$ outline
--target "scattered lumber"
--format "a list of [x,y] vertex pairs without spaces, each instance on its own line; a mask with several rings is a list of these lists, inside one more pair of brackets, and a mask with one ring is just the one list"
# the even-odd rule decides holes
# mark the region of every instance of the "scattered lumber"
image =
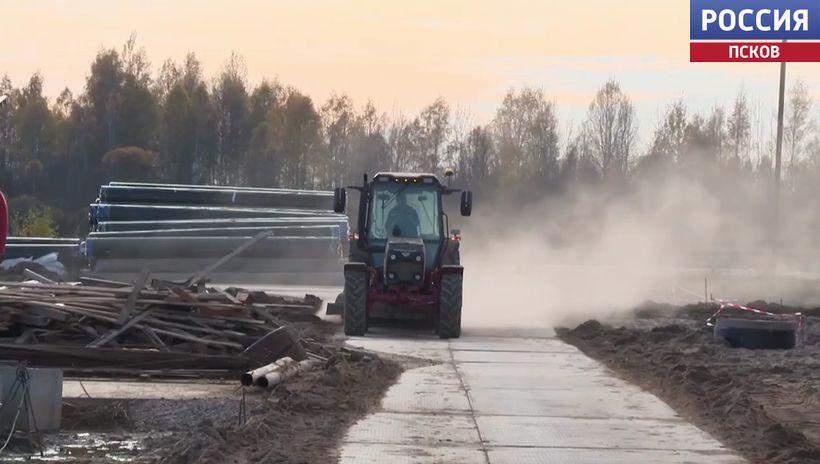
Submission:
[[[315,315],[322,302],[313,295],[297,298],[235,288],[217,289],[202,285],[182,286],[167,282],[149,281],[149,272],[144,272],[132,283],[87,278],[75,283],[58,283],[46,278],[22,282],[0,282],[0,360],[26,360],[32,366],[60,367],[70,370],[117,373],[130,372],[187,376],[192,372],[208,372],[232,375],[273,362],[286,355],[301,359],[321,359],[323,353],[306,351],[300,339],[292,334],[285,321],[307,320]],[[321,351],[315,342],[305,341]]]

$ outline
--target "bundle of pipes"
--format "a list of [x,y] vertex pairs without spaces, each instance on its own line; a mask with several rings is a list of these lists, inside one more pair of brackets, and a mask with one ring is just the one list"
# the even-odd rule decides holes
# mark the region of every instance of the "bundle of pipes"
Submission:
[[297,209],[322,211],[331,209],[333,196],[331,192],[319,191],[301,191],[277,189],[266,189],[210,188],[204,189],[193,186],[142,186],[108,185],[101,187],[99,195],[100,202],[105,203],[132,204],[199,205]]
[[339,271],[348,232],[347,216],[331,212],[333,192],[318,191],[212,186],[113,182],[101,187],[98,202],[90,205],[89,217],[92,228],[85,245],[85,252],[95,272],[130,273],[146,267],[154,271],[174,273],[192,271],[202,267],[205,261],[228,254],[262,231],[270,231],[269,236],[233,257],[220,270],[240,269],[260,273],[285,273],[292,272],[323,273],[322,279]]
[[[102,237],[92,236],[86,240],[86,255],[89,259],[122,258],[138,257],[144,259],[153,259],[178,257],[197,258],[217,258],[229,254],[253,236],[242,237],[222,236],[209,237],[191,236],[153,237]],[[342,259],[341,241],[337,237],[268,237],[237,256],[246,258],[307,259],[335,258]]]
[[226,230],[231,229],[254,227],[268,228],[281,227],[335,226],[339,227],[341,236],[347,236],[347,219],[344,215],[336,217],[309,217],[287,218],[232,218],[210,219],[170,220],[122,221],[101,221],[96,224],[95,230],[99,232],[138,231],[152,231],[176,229],[188,230],[193,229],[208,229],[213,228]]
[[171,184],[161,183],[139,182],[112,181],[107,185],[112,186],[149,187],[172,188],[187,188],[207,190],[226,190],[259,191],[284,192],[311,193],[322,192],[322,191],[299,189],[269,188],[255,187],[229,186],[194,184]]
[[[296,258],[292,259],[249,257],[231,258],[231,260],[219,267],[213,281],[226,281],[225,277],[239,279],[247,285],[294,284],[335,285],[341,283],[338,277],[342,276],[344,261],[337,258],[316,259]],[[116,274],[119,278],[134,275],[142,269],[149,269],[155,273],[179,275],[189,273],[193,270],[206,268],[214,262],[214,258],[136,258],[114,258],[94,259],[91,263],[93,272],[102,275]],[[237,280],[228,280],[229,283]]]
[[275,237],[340,237],[342,233],[340,225],[321,225],[317,226],[282,226],[260,227],[238,227],[234,228],[214,227],[169,229],[108,231],[91,232],[87,238],[115,238],[138,237],[251,237],[263,231],[270,230]]
[[24,237],[8,237],[5,250],[0,256],[0,261],[20,259],[30,259],[34,260],[56,252],[59,261],[68,269],[78,269],[83,266],[84,262],[81,251],[82,247],[81,239],[77,238]]
[[79,256],[80,250],[80,242],[75,244],[67,243],[58,243],[54,244],[42,243],[11,243],[6,245],[5,252],[2,257],[4,259],[31,258],[35,259],[53,253],[58,253],[59,255],[74,256]]
[[339,216],[329,211],[318,211],[295,209],[288,209],[242,208],[218,206],[161,205],[154,205],[94,203],[90,205],[89,219],[92,226],[99,222],[114,221],[129,221],[197,219],[246,218],[326,217],[339,219]]
[[82,239],[78,238],[64,238],[42,237],[7,237],[7,243],[12,244],[41,244],[45,245],[50,244],[70,244],[78,247]]

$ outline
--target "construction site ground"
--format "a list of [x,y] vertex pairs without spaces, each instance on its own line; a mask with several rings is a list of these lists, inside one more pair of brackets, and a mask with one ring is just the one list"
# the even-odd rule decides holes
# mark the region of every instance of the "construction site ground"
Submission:
[[[602,321],[590,320],[572,329],[560,331],[562,338],[614,371],[621,377],[655,394],[674,408],[681,417],[703,429],[753,462],[772,464],[803,464],[820,463],[820,338],[817,326],[820,309],[801,310],[809,316],[805,329],[805,344],[792,350],[752,350],[732,348],[714,341],[712,329],[704,323],[717,307],[713,305],[695,305],[680,307],[655,304],[648,304],[617,320]],[[793,313],[799,309],[753,301],[747,306],[772,312]]]
[[688,422],[658,398],[619,378],[611,371],[572,346],[553,336],[552,331],[502,332],[468,331],[462,338],[448,341],[414,333],[379,329],[366,337],[349,340],[349,344],[376,351],[432,359],[438,364],[405,371],[394,386],[389,389],[379,411],[358,422],[348,432],[341,447],[341,464],[408,463],[428,464],[441,463],[466,464],[481,463],[538,464],[543,463],[708,463],[733,464],[746,462],[709,435]]
[[[818,375],[818,334],[809,330],[806,347],[786,352],[765,352],[730,349],[715,342],[704,322],[712,308],[659,306],[644,307],[604,324],[593,321],[556,333],[549,329],[478,329],[467,326],[461,339],[440,340],[430,331],[378,323],[366,337],[343,338],[338,316],[300,327],[326,342],[364,349],[297,377],[271,391],[246,392],[246,423],[240,424],[241,391],[237,381],[73,378],[64,382],[63,431],[47,436],[44,462],[225,463],[454,463],[609,463],[734,464],[757,462],[792,464],[819,462],[815,405],[820,403],[814,384]],[[5,453],[2,462],[39,462],[38,455]],[[303,295],[310,288],[282,286],[271,291]],[[324,288],[311,292],[330,300],[336,289]],[[19,451],[24,443],[13,442]]]
[[[271,390],[250,387],[243,392],[237,379],[218,380],[214,378],[173,380],[148,377],[68,377],[63,382],[62,427],[60,433],[45,434],[43,455],[32,451],[25,437],[15,437],[0,458],[0,462],[101,463],[116,462],[149,463],[245,463],[258,462],[314,464],[337,461],[337,444],[349,426],[369,412],[376,409],[387,388],[395,382],[404,366],[413,367],[430,361],[418,361],[341,349],[344,343],[340,325],[317,318],[307,321],[301,319],[288,325],[296,333],[329,347],[338,347],[339,354]],[[324,293],[324,288],[278,287],[265,291],[302,296],[309,290],[325,298],[338,292]],[[244,421],[242,411],[243,396],[245,405]]]

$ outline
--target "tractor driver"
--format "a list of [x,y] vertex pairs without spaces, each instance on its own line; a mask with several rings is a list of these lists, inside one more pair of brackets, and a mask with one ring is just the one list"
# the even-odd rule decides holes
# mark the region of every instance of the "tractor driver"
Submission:
[[391,236],[400,237],[418,237],[419,233],[420,222],[419,217],[415,209],[407,204],[407,199],[404,191],[400,190],[397,194],[396,198],[397,204],[389,213],[386,222],[388,230]]

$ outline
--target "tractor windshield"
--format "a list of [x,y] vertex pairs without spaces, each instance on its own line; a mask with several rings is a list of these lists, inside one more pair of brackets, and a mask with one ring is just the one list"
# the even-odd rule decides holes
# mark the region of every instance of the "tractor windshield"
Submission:
[[437,241],[441,239],[440,211],[440,192],[438,187],[429,184],[383,183],[374,183],[372,193],[369,217],[368,240],[373,241],[385,241],[390,237],[420,238],[426,241],[431,240]]

